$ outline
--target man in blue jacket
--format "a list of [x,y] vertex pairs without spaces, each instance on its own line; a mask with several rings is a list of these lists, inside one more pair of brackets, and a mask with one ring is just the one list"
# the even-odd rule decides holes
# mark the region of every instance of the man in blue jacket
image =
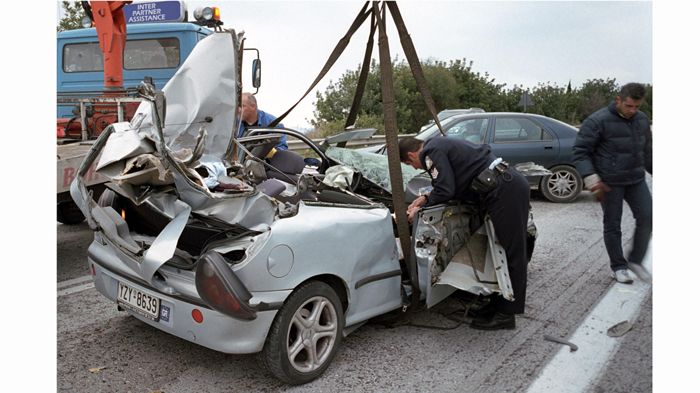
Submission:
[[[437,136],[425,142],[411,137],[402,139],[399,144],[401,161],[418,169],[426,169],[432,178],[433,189],[428,196],[419,196],[407,209],[408,218],[410,222],[422,206],[432,206],[453,200],[481,202],[492,221],[495,232],[506,253],[509,274],[515,299],[511,302],[501,297],[496,298],[490,303],[491,307],[475,317],[470,324],[472,328],[483,330],[510,329],[515,328],[515,315],[524,313],[527,279],[527,224],[529,213],[530,186],[524,176],[493,155],[488,145],[477,145],[462,139]],[[474,188],[476,178],[482,178],[486,172],[488,178],[484,184],[476,180],[480,187]]]
[[[649,281],[651,277],[649,273],[641,264],[647,250],[652,231],[652,197],[645,180],[645,171],[652,173],[652,139],[649,118],[638,110],[643,101],[646,92],[644,85],[637,83],[629,83],[622,87],[614,102],[590,115],[582,124],[573,148],[574,158],[577,170],[584,179],[585,186],[593,193],[601,204],[603,212],[604,240],[614,278],[620,283],[631,283],[632,279],[629,274],[628,269],[633,271],[640,280]],[[624,257],[621,240],[621,220],[624,200],[628,203],[636,222],[632,249],[627,258]]]
[[[277,118],[276,117],[257,108],[257,101],[254,95],[250,93],[242,93],[241,104],[241,121],[237,136],[239,138],[245,135],[246,131],[251,127],[266,127]],[[280,142],[275,148],[279,150],[288,150],[286,135],[282,135]],[[276,126],[276,128],[281,128],[285,126],[281,123]]]

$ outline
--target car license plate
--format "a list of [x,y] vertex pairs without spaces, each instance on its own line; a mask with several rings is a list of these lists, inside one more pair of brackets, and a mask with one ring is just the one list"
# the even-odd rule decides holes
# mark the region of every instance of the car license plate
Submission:
[[139,290],[119,282],[117,299],[118,303],[135,312],[147,318],[154,320],[158,320],[160,307],[160,299],[145,293]]

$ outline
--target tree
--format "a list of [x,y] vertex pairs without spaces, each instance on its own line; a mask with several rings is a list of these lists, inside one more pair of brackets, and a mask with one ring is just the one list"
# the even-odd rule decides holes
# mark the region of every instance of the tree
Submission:
[[562,119],[567,117],[567,89],[559,87],[555,84],[553,86],[548,84],[539,83],[533,90],[531,95],[534,105],[529,111],[558,119]]
[[[471,70],[472,63],[463,59],[447,62],[431,60],[422,61],[422,68],[438,112],[444,109],[478,107],[488,111],[499,111],[508,109],[508,100],[503,94],[503,85],[497,84],[486,74],[482,75]],[[315,105],[314,118],[311,122],[317,130],[317,136],[330,135],[341,131],[350,109],[359,76],[359,67],[355,70],[347,71],[338,82],[331,82],[323,93],[317,92]],[[400,133],[416,133],[431,117],[408,64],[395,58],[392,62],[397,116],[397,125]],[[383,114],[382,110],[380,74],[377,62],[372,61],[357,120],[356,127],[373,127],[383,132]]]
[[578,93],[578,102],[577,111],[580,116],[576,120],[581,123],[587,117],[594,112],[610,103],[615,97],[619,91],[619,87],[616,82],[615,78],[610,79],[594,79],[585,81]]
[[465,58],[460,60],[454,60],[449,62],[448,68],[455,78],[457,82],[459,90],[458,103],[460,108],[469,108],[474,107],[481,108],[489,112],[506,110],[508,104],[506,98],[503,93],[504,84],[496,84],[494,78],[490,78],[488,72],[483,75],[481,73],[472,71],[473,61],[467,62]]
[[[531,90],[519,84],[507,90],[504,84],[499,84],[486,73],[472,72],[472,62],[465,59],[447,61],[425,60],[421,62],[430,91],[437,110],[478,107],[488,111],[522,112],[522,107],[517,106],[524,91],[530,90],[533,103],[528,112],[545,115],[573,125],[581,124],[586,117],[611,102],[620,90],[614,78],[589,79],[579,88],[572,87],[570,80],[565,88],[549,82],[539,84]],[[351,106],[360,72],[359,67],[355,70],[347,71],[337,83],[331,82],[323,93],[317,91],[313,123],[315,128],[314,137],[323,137],[341,132]],[[399,133],[413,133],[418,131],[431,117],[407,63],[395,58],[392,62],[398,127]],[[384,133],[383,110],[381,99],[380,76],[378,64],[373,60],[355,126],[359,128],[369,127],[377,129],[379,133]],[[640,109],[652,118],[652,86],[648,84],[646,98]]]
[[75,1],[71,2],[67,1],[62,1],[62,6],[64,15],[59,22],[56,28],[57,32],[82,28],[82,24],[81,21],[85,14],[80,1]]

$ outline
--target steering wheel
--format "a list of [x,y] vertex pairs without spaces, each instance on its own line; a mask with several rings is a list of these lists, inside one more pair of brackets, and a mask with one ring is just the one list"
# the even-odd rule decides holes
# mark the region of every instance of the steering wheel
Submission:
[[349,186],[349,190],[354,193],[355,193],[360,184],[362,179],[362,175],[358,172],[354,172],[351,184]]

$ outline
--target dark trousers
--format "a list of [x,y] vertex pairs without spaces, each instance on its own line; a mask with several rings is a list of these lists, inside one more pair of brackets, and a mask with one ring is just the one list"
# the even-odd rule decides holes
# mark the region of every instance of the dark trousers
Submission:
[[[627,268],[627,262],[641,263],[646,253],[652,230],[652,198],[645,180],[632,185],[618,186],[610,186],[611,191],[605,194],[605,197],[601,204],[604,216],[604,240],[607,252],[609,256],[611,269],[614,271]],[[627,260],[623,254],[621,235],[621,222],[623,207],[623,201],[627,202],[635,219],[635,229],[632,249]]]
[[499,296],[495,301],[495,307],[496,311],[507,314],[520,314],[524,312],[526,294],[527,278],[527,224],[529,213],[529,205],[530,187],[525,177],[514,169],[509,168],[506,173],[498,177],[498,187],[485,196],[486,209],[494,225],[495,232],[500,244],[504,247],[506,254],[509,274],[515,299],[512,303]]

